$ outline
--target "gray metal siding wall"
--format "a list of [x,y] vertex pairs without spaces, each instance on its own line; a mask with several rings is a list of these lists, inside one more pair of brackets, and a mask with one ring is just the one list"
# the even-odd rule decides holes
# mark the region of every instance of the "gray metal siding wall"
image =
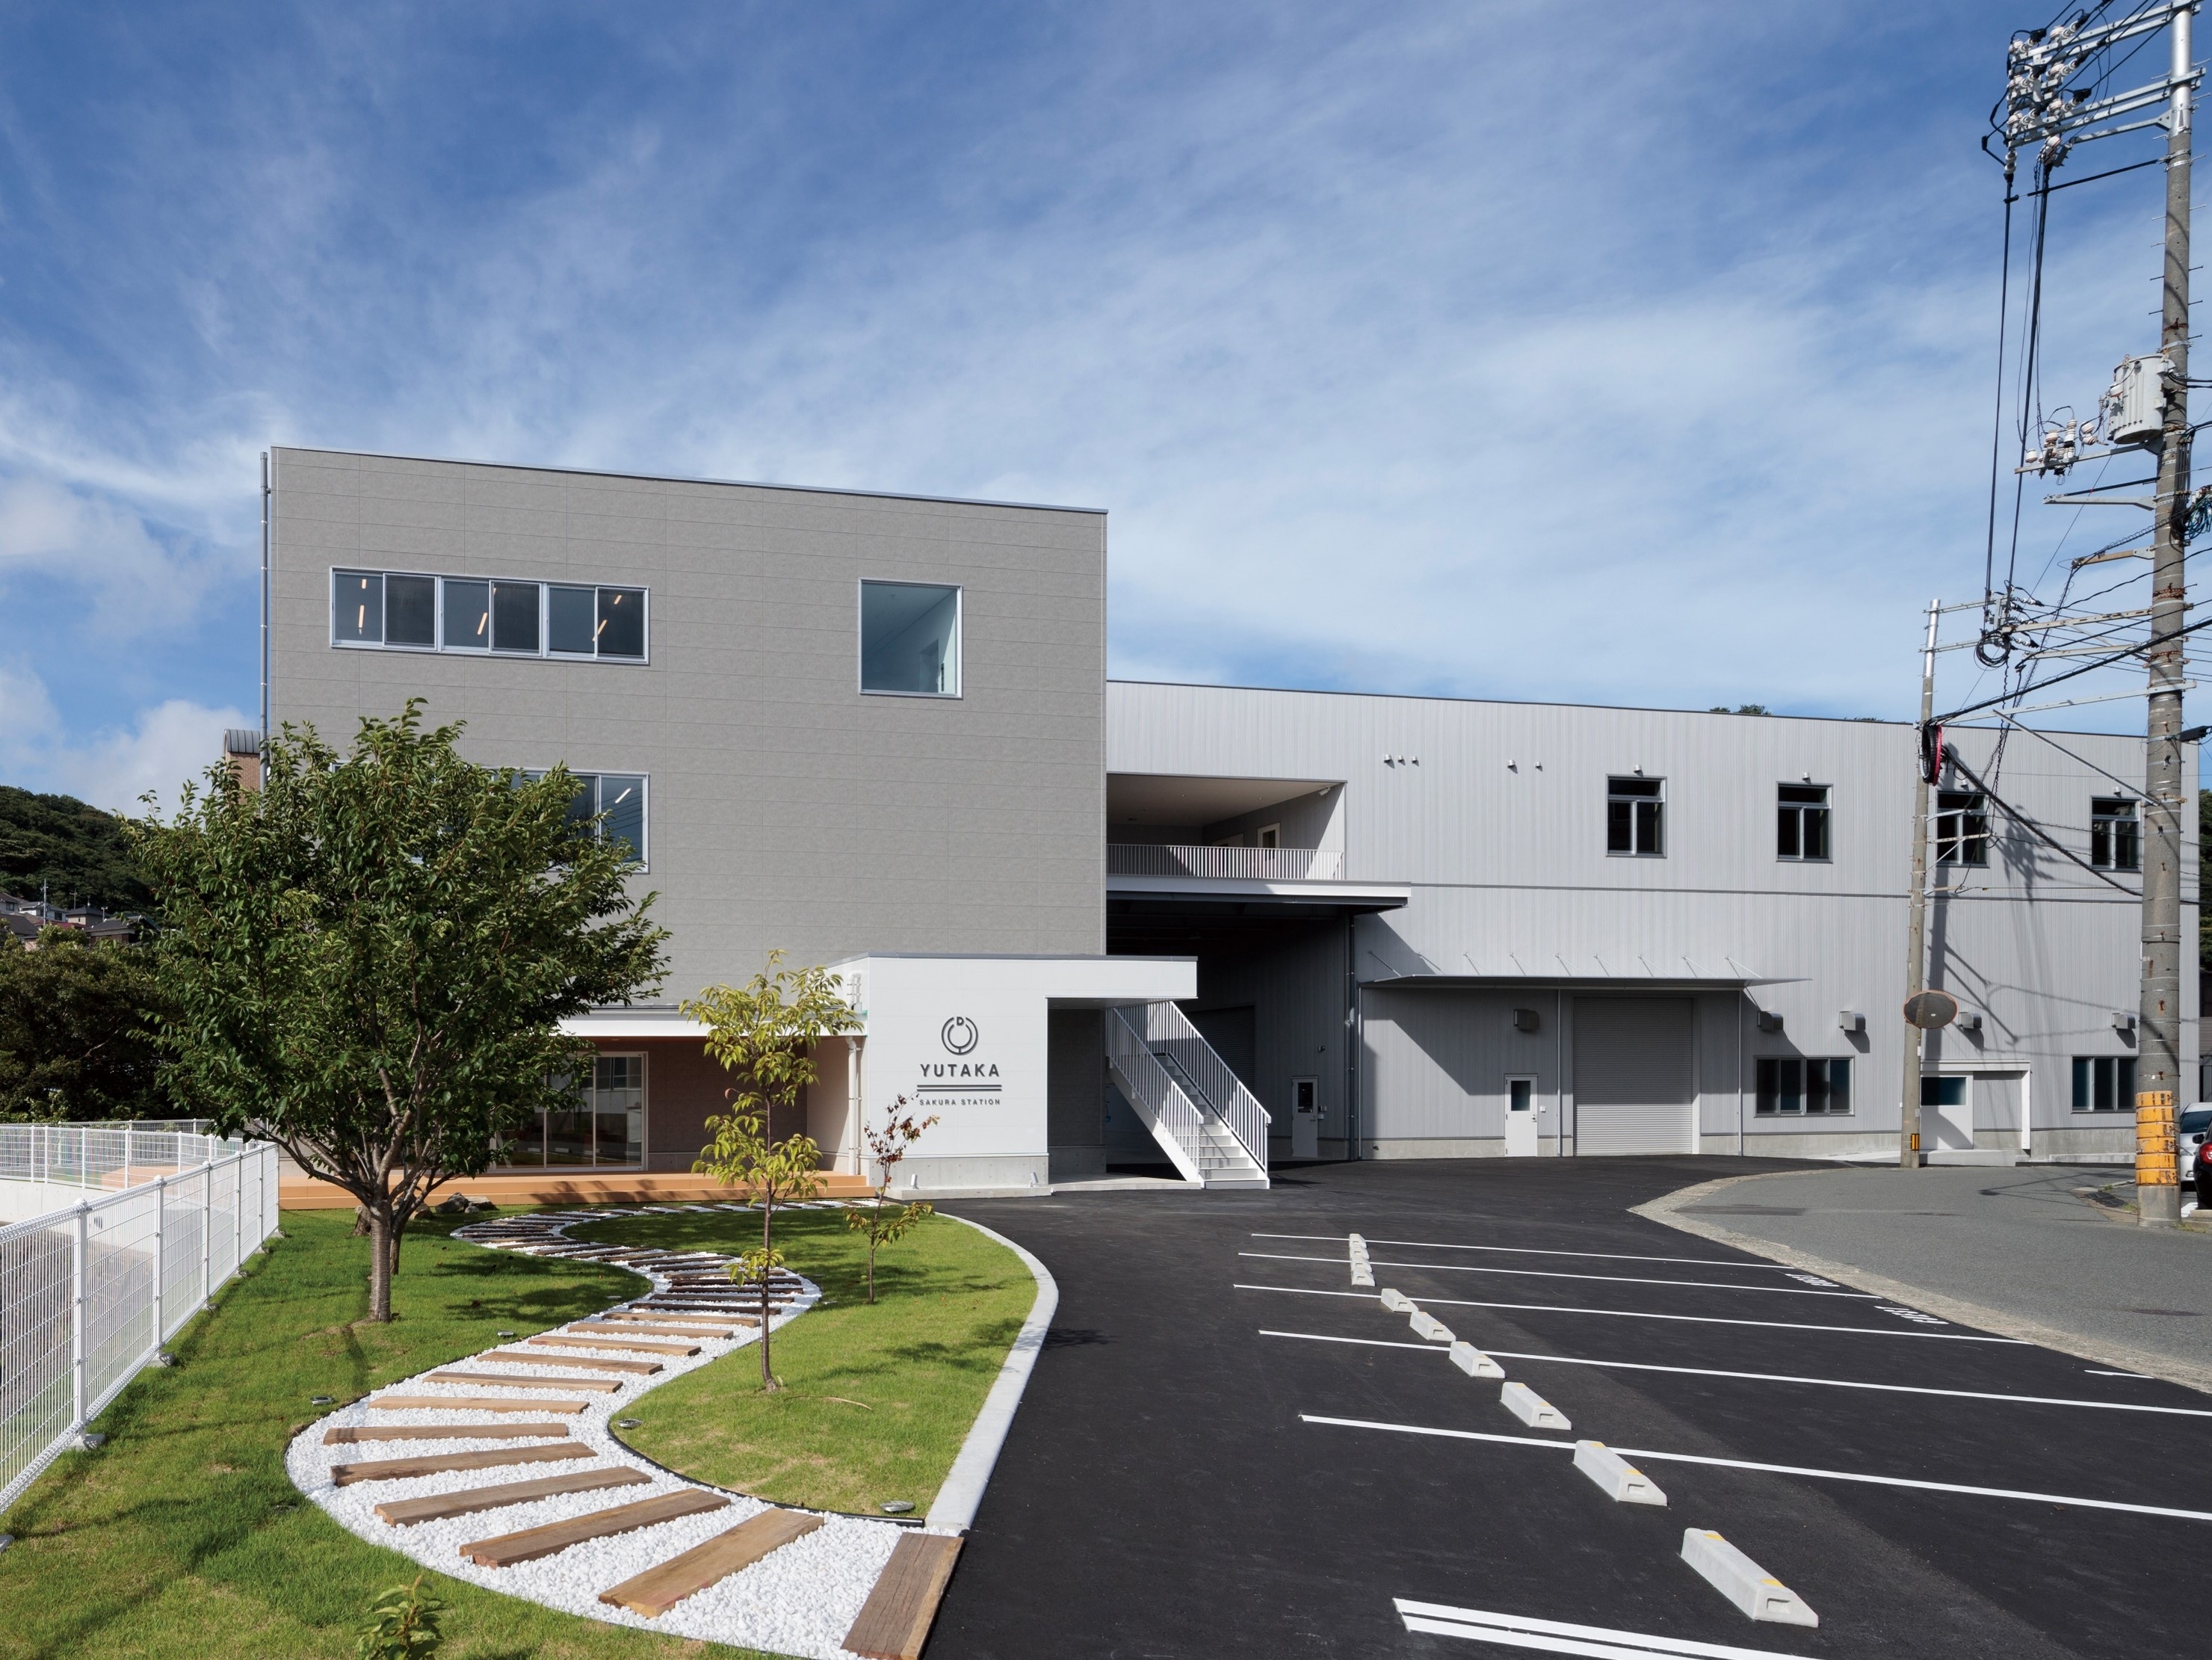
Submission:
[[1291,1079],[1301,1076],[1315,1077],[1320,1111],[1319,1135],[1340,1140],[1349,1134],[1344,1104],[1346,1055],[1345,940],[1341,927],[1328,926],[1286,944],[1263,951],[1201,958],[1198,1009],[1249,1004],[1255,1008],[1256,1076],[1247,1084],[1270,1114],[1270,1135],[1286,1139],[1290,1133]]
[[[1358,925],[1358,965],[1364,981],[1445,975],[1571,981],[1593,992],[1667,978],[1752,978],[1740,1039],[1746,1089],[1759,1055],[1850,1055],[1858,1110],[1836,1121],[1759,1119],[1744,1104],[1745,1134],[1777,1151],[1847,1150],[1896,1134],[1905,885],[1915,737],[1906,725],[1116,683],[1110,684],[1108,765],[1114,772],[1346,779],[1340,815],[1347,879],[1411,883],[1413,903]],[[2125,876],[2120,892],[1994,813],[1996,846],[1987,869],[1962,872],[1932,909],[1933,981],[1986,1012],[1977,1061],[2030,1067],[2037,1152],[2118,1151],[2122,1126],[2069,1111],[2071,1055],[2130,1053],[2108,1014],[2134,1008],[2139,904]],[[1996,792],[2086,860],[2089,800],[2142,775],[2141,739],[2072,733],[2059,739],[2079,760],[2021,734],[2005,743]],[[1639,768],[1668,784],[1668,857],[1650,860],[1605,854],[1606,777]],[[1737,1019],[1728,997],[1700,997],[1701,1132],[1707,1147],[1734,1144]],[[1831,787],[1834,860],[1823,864],[1778,860],[1774,849],[1775,787],[1806,777]],[[1390,1085],[1376,1085],[1361,1136],[1423,1135],[1424,1093],[1415,1090],[1401,1122]],[[1999,735],[1955,727],[1947,736],[1971,766],[1989,779]],[[2197,984],[2185,977],[2185,1059],[2196,1053]],[[1382,1076],[1407,1076],[1385,1039],[1370,1038],[1370,1060]],[[1931,1064],[1951,1064],[1972,1041],[1954,1032],[1931,1049]],[[1854,1043],[1838,1026],[1841,1012],[1864,1014],[1869,1033]],[[1759,1032],[1752,1008],[1781,1015],[1780,1031]],[[2193,837],[2183,875],[2184,894],[2197,892]]]
[[[275,452],[273,702],[276,720],[310,722],[342,745],[362,714],[390,714],[419,695],[430,721],[466,720],[465,752],[484,763],[648,774],[651,868],[638,885],[659,891],[658,915],[674,930],[670,995],[753,973],[773,946],[805,964],[867,951],[1092,952],[1103,950],[1104,519],[1096,514],[606,476],[287,449]],[[650,663],[637,666],[331,648],[329,573],[338,567],[641,585],[651,592]],[[857,587],[863,576],[954,583],[963,587],[963,693],[957,700],[860,696],[857,689]]]

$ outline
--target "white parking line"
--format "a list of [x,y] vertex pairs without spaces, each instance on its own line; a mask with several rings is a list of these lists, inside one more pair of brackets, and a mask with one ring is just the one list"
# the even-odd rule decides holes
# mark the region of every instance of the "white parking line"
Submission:
[[[1782,1272],[1790,1271],[1788,1264],[1771,1264],[1753,1260],[1683,1258],[1633,1254],[1379,1239],[1368,1237],[1369,1247],[1379,1244],[1414,1248],[1496,1252],[1720,1267],[1751,1270],[1771,1269]],[[1335,1242],[1343,1236],[1310,1236],[1255,1232],[1248,1237],[1310,1242]]]
[[1406,1598],[1392,1599],[1408,1631],[1462,1638],[1546,1651],[1590,1657],[1595,1660],[1649,1660],[1655,1656],[1693,1657],[1698,1660],[1771,1660],[1785,1651],[1751,1649],[1423,1602]]
[[[1559,1278],[1599,1282],[1679,1286],[1877,1300],[1874,1294],[1838,1290],[1822,1290],[1793,1286],[1752,1285],[1582,1274],[1518,1268],[1492,1268],[1470,1265],[1418,1263],[1372,1260],[1371,1266],[1432,1271]],[[1338,1259],[1246,1251],[1238,1253],[1239,1257],[1336,1264]]]
[[[2024,1404],[2040,1404],[2212,1419],[2212,1410],[2175,1407],[1904,1385],[1780,1374],[1772,1374],[1485,1349],[1492,1358],[1746,1380],[1811,1385]],[[1449,1353],[1436,1345],[1260,1329],[1258,1335],[1410,1350],[1442,1355]]]
[[[1800,1467],[1627,1447],[1611,1448],[1623,1457],[1686,1463],[1923,1491],[2003,1499],[2068,1506],[2212,1523],[2212,1512],[2027,1491],[1981,1487],[1808,1467]],[[1429,1437],[1519,1444],[1573,1450],[1574,1443],[1426,1426],[1402,1425],[1300,1414],[1302,1422]]]
[[[1697,1323],[1714,1323],[1759,1328],[1924,1339],[1934,1341],[1962,1341],[2028,1347],[2022,1340],[1964,1333],[1896,1329],[1881,1327],[1847,1327],[1644,1311],[1429,1298],[1419,1299],[1424,1307],[1453,1306],[1644,1318]],[[1312,1295],[1355,1298],[1369,1301],[1378,1300],[1364,1292],[1345,1292],[1231,1282],[1233,1289]]]

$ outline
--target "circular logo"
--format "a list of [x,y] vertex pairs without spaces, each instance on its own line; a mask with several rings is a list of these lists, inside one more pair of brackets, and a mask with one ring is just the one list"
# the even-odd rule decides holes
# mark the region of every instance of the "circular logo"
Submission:
[[973,1021],[963,1016],[953,1016],[945,1022],[941,1031],[941,1038],[945,1048],[954,1055],[966,1055],[975,1049],[979,1040],[978,1029]]

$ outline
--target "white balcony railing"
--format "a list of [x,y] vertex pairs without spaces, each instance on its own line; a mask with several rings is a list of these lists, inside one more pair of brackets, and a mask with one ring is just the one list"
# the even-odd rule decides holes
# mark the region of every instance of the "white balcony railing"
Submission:
[[1121,843],[1108,843],[1108,875],[1144,876],[1281,881],[1328,881],[1340,879],[1342,863],[1341,852],[1334,849]]

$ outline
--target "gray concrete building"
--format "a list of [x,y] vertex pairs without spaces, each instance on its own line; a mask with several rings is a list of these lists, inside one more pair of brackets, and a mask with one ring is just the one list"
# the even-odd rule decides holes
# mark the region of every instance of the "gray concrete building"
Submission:
[[[1211,1183],[1263,1183],[1271,1159],[1750,1151],[1849,1156],[1893,1152],[1899,1123],[1905,887],[1915,734],[1896,724],[1108,682],[1105,519],[1090,511],[281,449],[271,453],[269,714],[343,744],[357,720],[421,698],[429,721],[465,721],[464,752],[485,763],[578,774],[580,814],[629,845],[674,942],[665,1006],[608,1011],[583,1023],[601,1058],[579,1108],[514,1140],[516,1167],[687,1169],[722,1088],[675,1000],[758,970],[770,949],[840,968],[867,1032],[835,1052],[805,1116],[839,1170],[860,1170],[861,1125],[901,1095],[940,1116],[909,1169],[917,1188],[1020,1190],[1151,1164]],[[2111,737],[2043,739],[1965,729],[1942,787],[1929,974],[1969,1015],[1929,1047],[1927,1145],[1956,1156],[2111,1156],[2129,1143],[2142,742]]]

